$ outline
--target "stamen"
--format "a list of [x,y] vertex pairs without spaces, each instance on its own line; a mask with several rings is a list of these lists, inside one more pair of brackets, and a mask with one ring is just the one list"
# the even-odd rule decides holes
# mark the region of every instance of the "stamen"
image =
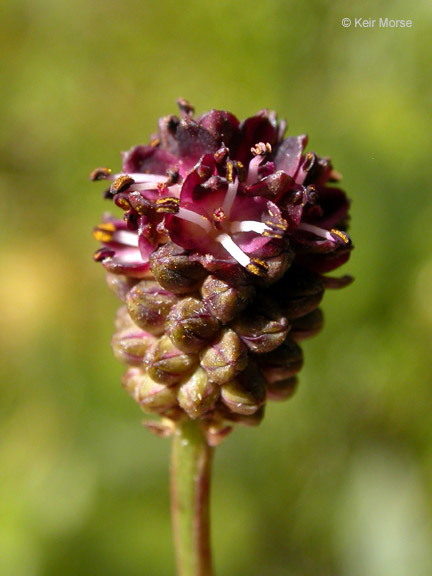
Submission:
[[111,249],[106,247],[102,247],[96,251],[93,255],[93,259],[97,262],[103,261],[107,258],[111,257],[115,254],[114,250]]
[[131,176],[127,175],[121,175],[113,182],[110,188],[110,191],[112,195],[114,195],[125,190],[131,186],[135,181],[134,180]]
[[351,244],[351,240],[348,235],[344,232],[336,229],[326,230],[310,224],[305,223],[301,223],[297,228],[298,229],[315,234],[316,236],[324,238],[332,242],[337,242],[342,241],[342,243],[348,246]]
[[[127,174],[132,178],[138,183],[156,182],[160,182],[164,180],[165,176],[163,175],[154,174],[148,173],[129,173],[131,174]],[[116,175],[121,177],[121,174]]]
[[187,100],[183,98],[180,98],[177,100],[177,104],[180,110],[180,112],[185,114],[188,116],[192,116],[195,110],[194,108]]
[[90,175],[90,179],[91,181],[95,181],[107,179],[109,178],[111,174],[111,170],[109,168],[105,167],[99,167],[92,171]]
[[344,232],[336,229],[331,229],[331,231],[330,231],[333,236],[336,236],[342,240],[344,244],[349,245],[351,244],[351,240],[348,235]]
[[114,224],[110,223],[104,223],[99,225],[94,229],[93,233],[93,237],[99,242],[106,243],[110,242],[115,231],[116,230]]
[[268,271],[269,267],[267,263],[260,259],[256,258],[252,258],[250,264],[246,267],[249,272],[256,275],[261,277],[265,277]]
[[180,207],[178,211],[175,216],[187,221],[191,222],[201,227],[205,232],[210,233],[211,231],[211,225],[208,219],[193,211]]
[[131,205],[127,197],[117,194],[115,197],[115,201],[116,205],[126,211],[127,210],[131,209]]
[[269,154],[271,154],[272,150],[271,144],[269,143],[260,142],[250,149],[254,157],[258,155],[263,156]]
[[228,185],[228,189],[223,203],[221,207],[227,218],[229,218],[231,210],[237,193],[238,185],[238,179],[234,182],[230,182]]
[[316,235],[316,236],[324,238],[331,241],[334,241],[334,237],[332,235],[330,231],[317,227],[317,226],[305,223],[300,223],[297,229],[304,230],[304,231],[309,232]]
[[242,251],[228,234],[224,233],[217,236],[215,240],[220,243],[231,256],[242,266],[247,267],[251,262],[251,258]]
[[170,197],[164,197],[156,200],[156,213],[163,213],[174,214],[179,211],[180,200],[178,198]]
[[130,191],[149,191],[156,190],[160,192],[161,194],[165,194],[169,192],[172,194],[180,193],[181,187],[180,185],[174,185],[170,186],[168,191],[168,187],[165,182],[160,181],[158,182],[142,182],[138,183],[136,182],[130,186]]
[[263,161],[263,157],[261,155],[257,155],[249,162],[248,173],[246,181],[247,184],[250,185],[258,180],[259,180],[258,170],[259,170],[260,165]]
[[263,234],[267,231],[271,231],[271,228],[264,223],[256,221],[233,221],[230,226],[230,230],[232,233],[243,232],[255,232],[258,234]]
[[119,230],[114,233],[112,237],[112,241],[127,246],[138,247],[138,235],[128,231],[124,230]]

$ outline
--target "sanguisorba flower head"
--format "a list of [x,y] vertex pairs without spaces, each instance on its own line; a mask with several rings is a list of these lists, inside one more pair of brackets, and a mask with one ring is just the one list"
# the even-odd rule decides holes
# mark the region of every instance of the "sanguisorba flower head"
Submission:
[[94,170],[90,178],[111,183],[105,195],[124,212],[123,218],[107,215],[93,233],[103,246],[94,254],[108,272],[108,284],[124,304],[118,313],[117,328],[112,343],[115,355],[129,366],[122,384],[146,412],[161,415],[161,423],[149,423],[150,428],[165,435],[176,420],[184,418],[201,419],[210,443],[217,444],[236,422],[253,425],[261,421],[266,401],[291,397],[304,359],[298,342],[317,333],[322,325],[322,314],[318,307],[325,289],[347,286],[351,277],[331,278],[324,275],[347,262],[352,246],[346,230],[349,202],[344,192],[335,185],[340,178],[328,159],[306,151],[307,136],[285,137],[285,122],[278,121],[275,113],[265,109],[241,122],[229,112],[212,110],[195,118],[191,104],[179,99],[180,117],[172,115],[159,119],[158,134],[151,136],[149,145],[139,145],[124,153],[122,169],[113,175],[107,167]]

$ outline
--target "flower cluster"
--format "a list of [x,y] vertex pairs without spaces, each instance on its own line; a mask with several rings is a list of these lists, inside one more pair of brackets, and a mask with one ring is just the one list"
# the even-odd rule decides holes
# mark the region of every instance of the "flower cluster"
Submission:
[[328,159],[306,151],[307,136],[284,137],[286,124],[277,120],[276,113],[264,110],[240,123],[230,112],[213,110],[195,118],[193,108],[185,100],[179,100],[180,117],[172,115],[160,119],[157,134],[151,137],[149,145],[136,146],[124,154],[122,171],[114,175],[108,168],[97,168],[90,178],[111,183],[105,195],[124,211],[123,219],[107,215],[93,233],[102,246],[94,255],[108,271],[108,283],[125,306],[119,311],[113,345],[114,354],[129,366],[122,383],[145,411],[162,415],[162,422],[148,424],[155,431],[165,435],[178,418],[201,419],[211,444],[221,441],[235,421],[253,425],[261,420],[266,399],[287,399],[295,389],[303,358],[298,342],[320,330],[323,317],[318,307],[326,287],[343,287],[351,278],[328,278],[324,274],[341,266],[349,257],[352,246],[346,231],[349,203],[344,192],[334,185],[340,178]]

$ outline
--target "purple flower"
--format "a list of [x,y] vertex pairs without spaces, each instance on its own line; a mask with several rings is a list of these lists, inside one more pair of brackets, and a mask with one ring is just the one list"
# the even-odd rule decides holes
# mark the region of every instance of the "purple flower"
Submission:
[[[122,170],[116,174],[103,167],[92,172],[91,179],[110,183],[104,195],[123,211],[123,219],[107,214],[93,232],[101,247],[94,256],[108,271],[108,284],[124,305],[119,314],[112,346],[117,357],[129,367],[122,384],[145,411],[160,415],[166,422],[189,418],[202,420],[209,444],[222,441],[233,423],[257,425],[263,416],[265,401],[287,399],[294,393],[303,358],[298,342],[317,334],[324,322],[319,306],[326,289],[347,286],[351,277],[332,278],[323,275],[341,266],[349,258],[352,247],[347,232],[349,201],[337,184],[340,178],[328,159],[306,151],[307,136],[284,137],[286,122],[279,122],[274,112],[263,110],[240,123],[230,112],[213,110],[194,118],[193,109],[185,100],[179,100],[180,115],[162,117],[148,145],[139,145],[122,154]],[[160,434],[161,424],[154,424],[153,429]]]
[[265,277],[268,270],[267,260],[276,254],[295,254],[296,262],[316,272],[323,273],[338,267],[348,259],[351,248],[350,241],[344,230],[349,203],[343,191],[328,184],[339,179],[329,160],[304,151],[307,141],[306,136],[283,138],[286,123],[277,121],[275,113],[264,110],[240,123],[233,115],[225,111],[213,110],[194,119],[193,109],[187,102],[179,100],[180,117],[168,116],[159,120],[159,133],[152,137],[149,145],[136,146],[123,154],[122,172],[115,174],[104,168],[92,172],[92,180],[107,179],[112,183],[106,194],[124,211],[124,222],[110,218],[95,230],[95,235],[105,246],[95,256],[110,271],[140,277],[148,271],[150,254],[169,240],[189,251],[190,257],[212,271],[240,265],[255,276]]

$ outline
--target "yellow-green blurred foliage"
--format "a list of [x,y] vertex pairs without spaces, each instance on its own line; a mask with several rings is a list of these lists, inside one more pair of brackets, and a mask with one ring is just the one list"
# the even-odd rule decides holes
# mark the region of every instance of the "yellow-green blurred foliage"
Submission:
[[[310,133],[309,149],[331,157],[352,200],[352,235],[356,248],[344,271],[357,277],[353,286],[325,297],[326,328],[305,346],[306,362],[298,394],[288,403],[270,406],[260,429],[240,429],[216,451],[213,492],[213,537],[217,576],[426,576],[432,573],[432,428],[432,283],[431,110],[432,8],[429,1],[343,2],[339,1],[235,0],[170,2],[143,0],[3,0],[0,10],[1,97],[0,102],[0,264],[1,382],[0,461],[0,574],[7,576],[55,576],[61,575],[154,576],[174,574],[168,495],[169,441],[154,438],[140,426],[141,412],[119,387],[122,368],[111,355],[110,338],[116,301],[105,286],[103,268],[92,262],[92,228],[109,205],[101,199],[101,187],[88,182],[88,172],[99,164],[119,168],[120,151],[147,141],[160,115],[176,112],[175,99],[182,95],[200,111],[225,107],[242,119],[267,106],[288,119],[290,134]],[[342,17],[413,19],[412,29],[343,28]]]

